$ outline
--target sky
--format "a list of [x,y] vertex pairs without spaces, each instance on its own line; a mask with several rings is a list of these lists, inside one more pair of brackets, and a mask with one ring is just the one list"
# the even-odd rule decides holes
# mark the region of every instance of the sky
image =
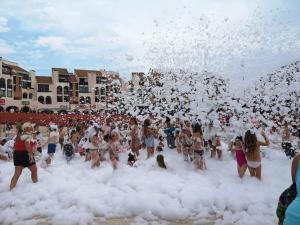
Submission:
[[247,83],[266,73],[270,72],[283,65],[300,59],[300,1],[296,0],[155,0],[148,1],[132,0],[87,0],[83,1],[53,0],[49,1],[37,0],[1,0],[0,17],[0,55],[5,59],[18,62],[22,67],[28,70],[33,69],[40,75],[51,75],[51,67],[63,67],[72,72],[74,68],[89,69],[102,69],[118,71],[125,79],[130,79],[130,73],[136,71],[148,72],[150,68],[163,70],[178,69],[197,71],[208,70],[235,81],[238,85],[241,81]]

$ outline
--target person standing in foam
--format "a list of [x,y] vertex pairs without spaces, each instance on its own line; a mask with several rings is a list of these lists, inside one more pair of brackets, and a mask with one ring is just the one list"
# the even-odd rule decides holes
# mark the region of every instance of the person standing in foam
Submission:
[[266,136],[264,132],[265,131],[261,131],[261,135],[263,136],[264,140],[264,142],[258,141],[255,132],[248,130],[245,134],[244,140],[246,156],[247,158],[247,162],[250,173],[251,176],[255,176],[256,178],[261,179],[261,163],[260,146],[267,146],[269,145],[269,141]]
[[293,183],[296,183],[297,192],[297,196],[296,197],[288,207],[285,213],[285,216],[284,225],[299,225],[300,223],[300,154],[299,154],[295,156],[292,163],[291,170],[292,179]]
[[47,165],[50,165],[53,157],[56,151],[57,144],[59,143],[59,136],[58,129],[57,125],[53,124],[51,124],[49,128],[50,132],[48,140],[48,158],[46,160]]
[[155,147],[154,139],[156,134],[156,130],[151,126],[151,120],[149,119],[145,119],[147,120],[144,120],[143,130],[143,134],[142,138],[144,143],[147,150],[147,159],[148,159],[154,155],[154,151]]
[[31,144],[32,134],[33,129],[31,124],[27,122],[23,124],[22,129],[17,131],[17,135],[15,140],[13,158],[14,162],[15,170],[14,174],[11,180],[10,186],[10,190],[11,190],[15,187],[20,176],[23,170],[23,168],[28,167],[28,168],[31,172],[32,183],[36,183],[38,180],[37,169],[32,148],[33,145]]

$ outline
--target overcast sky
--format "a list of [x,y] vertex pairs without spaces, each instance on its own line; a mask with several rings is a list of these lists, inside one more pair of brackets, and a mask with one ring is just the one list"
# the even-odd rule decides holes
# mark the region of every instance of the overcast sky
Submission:
[[19,62],[26,70],[35,69],[38,75],[50,75],[52,67],[65,67],[72,71],[75,68],[117,70],[125,77],[129,77],[129,73],[133,71],[147,71],[151,68],[173,69],[208,70],[217,72],[222,75],[234,79],[239,79],[244,76],[249,80],[274,69],[284,64],[300,59],[300,1],[296,0],[155,0],[148,1],[134,0],[89,0],[81,1],[53,0],[49,1],[35,0],[1,0],[0,17],[0,55],[6,59]]

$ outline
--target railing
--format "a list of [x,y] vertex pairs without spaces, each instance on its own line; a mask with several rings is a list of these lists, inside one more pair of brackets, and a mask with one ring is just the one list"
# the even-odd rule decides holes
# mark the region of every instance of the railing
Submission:
[[[63,115],[59,114],[55,114],[33,113],[18,113],[0,112],[0,124],[4,124],[8,123],[13,124],[29,122],[39,125],[43,126],[47,126],[52,122],[60,126],[65,126],[69,127],[71,126],[75,126],[82,122],[88,122],[92,120],[96,121],[98,123],[103,124],[105,121],[106,117],[101,115],[74,114],[67,114]],[[129,121],[130,117],[129,116],[121,115],[111,115],[110,118],[114,121]]]

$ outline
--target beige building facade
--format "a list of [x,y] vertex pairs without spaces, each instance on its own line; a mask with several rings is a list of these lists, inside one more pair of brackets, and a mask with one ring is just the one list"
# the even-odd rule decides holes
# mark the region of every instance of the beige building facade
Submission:
[[102,70],[93,70],[75,69],[73,74],[64,68],[52,68],[52,72],[51,76],[37,76],[35,71],[27,71],[23,68],[19,67],[17,63],[8,61],[0,58],[0,66],[1,70],[0,77],[0,111],[21,111],[25,112],[34,111],[52,110],[50,111],[93,109],[98,110],[112,108],[122,94],[122,86],[124,83],[117,72]]

